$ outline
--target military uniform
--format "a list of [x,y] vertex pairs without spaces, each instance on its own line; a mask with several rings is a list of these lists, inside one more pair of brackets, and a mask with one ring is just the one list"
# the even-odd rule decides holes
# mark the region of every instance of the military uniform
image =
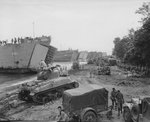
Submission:
[[121,92],[117,92],[116,96],[117,104],[118,112],[118,116],[120,116],[120,111],[122,114],[122,109],[124,101],[123,94]]
[[69,118],[67,114],[62,110],[61,110],[60,114],[58,116],[58,122],[68,122],[69,120]]
[[47,65],[44,60],[41,60],[40,65],[40,69],[43,70],[47,68]]
[[112,91],[111,94],[110,98],[112,101],[112,107],[113,109],[116,104],[116,91]]

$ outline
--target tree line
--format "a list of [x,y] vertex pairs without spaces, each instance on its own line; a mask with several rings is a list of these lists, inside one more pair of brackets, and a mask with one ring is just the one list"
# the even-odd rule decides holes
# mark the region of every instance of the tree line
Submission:
[[113,55],[117,56],[115,57],[119,59],[123,62],[123,63],[131,65],[145,67],[149,67],[150,69],[150,3],[143,3],[143,5],[134,13],[142,15],[140,22],[142,25],[139,29],[135,30],[132,28],[129,30],[128,35],[124,36],[123,38],[117,37],[113,40],[114,44]]

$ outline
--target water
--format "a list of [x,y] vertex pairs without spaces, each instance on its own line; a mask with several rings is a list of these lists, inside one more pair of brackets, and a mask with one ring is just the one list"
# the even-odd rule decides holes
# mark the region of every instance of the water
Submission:
[[36,74],[0,74],[0,90],[2,88],[11,86],[11,85],[23,82],[26,82],[27,81],[36,79]]

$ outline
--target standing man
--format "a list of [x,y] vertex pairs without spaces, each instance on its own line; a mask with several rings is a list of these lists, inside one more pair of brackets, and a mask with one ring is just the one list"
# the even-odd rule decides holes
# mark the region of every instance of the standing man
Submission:
[[49,63],[47,69],[51,71],[51,73],[54,68],[56,68],[51,64],[53,63]]
[[122,114],[122,106],[123,108],[124,99],[123,94],[119,91],[121,90],[118,90],[116,96],[117,103],[118,113],[118,118],[120,115],[120,111]]
[[116,104],[116,89],[114,88],[112,88],[111,94],[110,98],[112,102],[112,109],[114,109],[114,107]]

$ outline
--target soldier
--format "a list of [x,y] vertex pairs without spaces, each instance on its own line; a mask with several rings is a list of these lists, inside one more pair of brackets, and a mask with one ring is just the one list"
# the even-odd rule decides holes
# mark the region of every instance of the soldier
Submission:
[[121,90],[118,90],[116,96],[117,103],[118,113],[118,118],[120,115],[120,111],[122,114],[122,109],[124,101],[123,94],[119,91]]
[[54,65],[53,67],[52,63],[48,64],[48,68],[47,66],[48,70],[50,70],[52,72]]
[[14,44],[18,43],[17,42],[17,38],[14,38]]
[[112,102],[112,109],[114,109],[114,107],[116,104],[116,89],[114,88],[112,88],[112,90],[110,98]]
[[42,70],[47,69],[47,65],[44,60],[41,60],[40,65],[40,69]]
[[12,38],[11,41],[12,45],[14,41]]
[[69,121],[69,117],[68,116],[63,110],[61,106],[58,106],[59,115],[58,116],[58,122],[63,122],[61,121],[65,122],[68,122]]

